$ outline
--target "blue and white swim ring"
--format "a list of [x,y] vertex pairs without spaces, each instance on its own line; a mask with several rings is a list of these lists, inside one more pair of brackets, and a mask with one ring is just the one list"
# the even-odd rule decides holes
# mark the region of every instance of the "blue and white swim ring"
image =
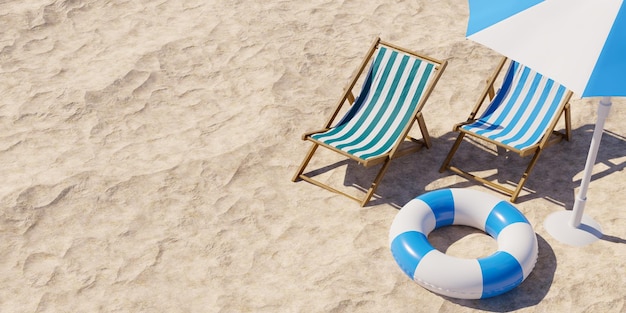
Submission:
[[[396,216],[391,226],[389,236],[391,251],[400,268],[413,280],[430,291],[451,297],[465,299],[476,299],[492,297],[506,292],[516,287],[526,279],[534,267],[538,256],[538,248],[536,235],[532,227],[523,214],[508,202],[478,191],[467,189],[441,189],[421,195],[407,203]],[[448,225],[463,225],[473,227],[484,231],[497,240],[498,250],[490,256],[476,259],[469,259],[450,256],[434,248],[428,241],[428,236],[433,230]]]

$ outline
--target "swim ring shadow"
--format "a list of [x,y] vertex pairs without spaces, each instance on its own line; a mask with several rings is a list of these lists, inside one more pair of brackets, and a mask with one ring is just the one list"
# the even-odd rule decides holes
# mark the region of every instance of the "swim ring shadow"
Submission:
[[[389,234],[390,249],[396,261],[404,273],[424,288],[444,296],[461,299],[485,299],[505,293],[520,285],[530,274],[536,264],[538,253],[538,245],[535,232],[525,216],[511,204],[492,195],[469,189],[453,189],[434,190],[409,201],[399,212],[392,223]],[[499,249],[490,256],[474,259],[452,257],[434,248],[428,240],[428,235],[435,229],[450,225],[463,225],[480,229],[496,239]]]

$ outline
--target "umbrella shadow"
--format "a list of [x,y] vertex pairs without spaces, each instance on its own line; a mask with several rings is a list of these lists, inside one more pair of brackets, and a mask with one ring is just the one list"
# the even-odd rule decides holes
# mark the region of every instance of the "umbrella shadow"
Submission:
[[[562,142],[545,150],[529,179],[526,185],[529,193],[521,197],[517,201],[525,201],[532,198],[543,198],[566,207],[572,207],[574,203],[574,190],[580,186],[582,180],[573,178],[583,171],[593,133],[594,125],[585,125],[572,131],[573,139],[569,142]],[[592,174],[591,181],[601,179],[626,168],[626,162],[618,160],[626,155],[626,138],[609,130],[604,130],[595,165],[596,170],[601,163],[603,170]],[[571,190],[571,193],[563,192],[565,190]]]
[[[367,206],[373,206],[381,204],[387,204],[399,209],[412,199],[432,189],[428,187],[437,180],[452,173],[439,173],[439,169],[448,152],[451,145],[447,144],[456,138],[456,133],[450,132],[440,137],[431,137],[432,147],[428,149],[424,147],[417,152],[392,160],[390,165],[375,194]],[[365,169],[356,162],[348,162],[343,185],[349,186],[363,190],[370,184],[379,170],[381,166],[374,166]],[[472,186],[472,181],[458,185],[462,187]]]
[[606,234],[602,234],[601,240],[607,241],[619,244],[626,244],[626,239],[624,239],[614,236]]

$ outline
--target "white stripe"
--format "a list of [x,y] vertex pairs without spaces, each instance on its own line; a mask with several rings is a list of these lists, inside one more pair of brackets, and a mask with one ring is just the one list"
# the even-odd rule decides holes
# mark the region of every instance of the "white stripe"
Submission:
[[514,223],[505,227],[500,233],[497,240],[499,251],[504,251],[512,255],[518,262],[521,266],[523,271],[523,277],[526,279],[534,267],[538,254],[538,248],[536,235],[531,225],[527,223]]
[[[365,109],[361,109],[355,117],[351,119],[342,132],[340,133],[325,139],[326,140],[337,138],[344,136],[348,132],[354,129],[358,129],[353,135],[349,137],[331,144],[333,146],[340,145],[351,141],[364,133],[368,125],[370,125],[375,117],[381,109],[384,109],[380,103],[382,98],[386,97],[390,90],[389,86],[390,82],[389,81],[381,82],[385,66],[389,63],[389,59],[391,55],[392,50],[387,50],[378,72],[373,83],[373,88],[368,95],[367,103],[364,103],[364,108],[373,105],[373,110],[366,118],[365,122],[361,124],[357,124],[358,121],[364,113]],[[383,86],[383,90],[378,101],[375,103],[370,103],[375,92],[375,91],[382,82]],[[397,71],[398,63],[394,62],[392,69],[392,73]]]
[[[520,83],[522,71],[524,67],[520,66],[517,72],[511,87],[502,103],[492,114],[487,120],[488,125],[476,128],[476,130],[486,128],[496,123],[497,119],[504,115],[504,119],[497,125],[506,125],[511,123],[515,114],[519,109],[523,101],[525,95],[529,93],[532,85],[533,76],[531,72],[522,86],[521,92],[515,101],[512,108],[508,111],[504,112],[506,106]],[[500,133],[503,129],[497,128],[481,134],[482,136],[489,137],[494,135]]]
[[364,115],[365,108],[371,100],[378,83],[381,79],[382,73],[385,67],[389,60],[391,54],[390,50],[387,50],[383,57],[381,61],[379,70],[376,72],[372,78],[372,85],[369,93],[364,101],[363,106],[352,119],[349,120],[342,130],[330,136],[322,136],[322,141],[334,140],[334,139],[342,137],[346,135],[346,133],[359,126],[356,122],[358,120]]
[[[541,122],[546,115],[548,107],[543,105],[539,113],[534,121],[529,128],[524,128],[526,123],[530,118],[533,110],[537,105],[537,103],[543,92],[549,79],[542,77],[529,102],[528,103],[528,107],[522,108],[523,112],[522,116],[511,125],[514,125],[511,132],[507,135],[497,138],[496,140],[501,142],[516,136],[521,132],[531,135],[537,127],[537,124]],[[520,97],[518,109],[524,101],[525,94],[524,97]],[[531,78],[531,82],[539,74],[535,73]],[[511,113],[517,113],[517,111]],[[508,144],[512,146],[514,144]]]
[[[412,100],[415,95],[420,80],[428,64],[427,62],[421,62],[421,63],[415,76],[416,78],[410,88],[405,100],[406,102],[401,105],[401,109],[397,116],[402,116],[406,115],[409,108],[410,101]],[[394,132],[399,127],[402,120],[398,118],[393,121],[392,125],[386,129],[383,137],[374,146],[368,149],[355,154],[358,156],[365,155],[378,150],[390,139]],[[408,65],[402,79],[402,85],[398,87],[396,94],[392,100],[392,103],[396,103],[401,94],[401,92],[405,87],[409,75],[412,67],[416,60],[412,60]],[[376,133],[378,133],[383,126],[384,123],[378,123]],[[359,146],[362,147],[367,144],[363,144]],[[367,143],[369,145],[369,139]]]
[[551,78],[577,93],[582,94],[622,3],[622,0],[547,0],[472,35],[468,37],[530,67]]
[[[355,143],[354,145],[343,148],[346,150],[359,149],[371,143],[377,134],[381,132],[386,132],[386,134],[380,142],[379,140],[379,144],[384,142],[384,138],[389,138],[389,132],[393,130],[393,126],[386,129],[383,129],[385,122],[390,119],[392,113],[395,106],[393,105],[383,107],[385,110],[383,115],[375,125],[374,129],[370,132],[364,140]],[[407,83],[407,79],[410,73],[411,68],[416,59],[410,58],[406,66],[401,74],[401,78],[395,90],[389,90],[392,94],[391,104],[396,104],[401,93],[400,91],[404,88]],[[376,105],[384,106],[385,99],[381,97]],[[402,106],[399,114],[404,114],[407,110],[406,106]],[[390,89],[393,82],[392,78],[387,82]],[[401,54],[396,63],[399,67],[402,56]],[[360,152],[355,154],[358,156],[365,154]],[[391,77],[394,78],[398,74],[397,73]],[[398,70],[395,67],[394,70]]]
[[[508,140],[517,136],[521,133],[523,136],[512,142],[508,143],[509,146],[516,146],[525,143],[523,147],[517,147],[521,149],[537,143],[541,139],[541,135],[531,142],[525,142],[530,138],[538,131],[543,134],[549,126],[549,123],[545,125],[539,130],[539,126],[547,117],[551,104],[557,96],[560,85],[556,82],[551,86],[545,101],[546,105],[542,105],[539,112],[532,120],[530,125],[524,126],[531,119],[531,115],[539,99],[547,87],[546,86],[550,79],[531,70],[519,96],[515,101],[513,109],[506,112],[506,118],[497,125],[512,125],[512,127],[494,129],[481,135],[492,139],[501,142]],[[492,126],[495,122],[503,113],[505,105],[510,101],[515,88],[519,82],[521,75],[521,71],[525,67],[521,66],[517,72],[511,87],[501,104],[487,120],[487,124],[474,127],[470,125],[465,129],[475,132]],[[533,92],[531,99],[527,107],[522,108],[525,98],[530,90],[533,80],[538,74],[541,78],[537,87]],[[515,115],[520,109],[524,110],[522,115],[513,124],[513,119]],[[512,129],[507,135],[494,138],[508,129]]]
[[[548,121],[540,130],[539,128],[540,124],[547,118],[551,118],[553,116],[548,116],[550,105],[555,99],[558,89],[559,85],[555,84],[551,89],[545,103],[547,104],[541,106],[541,110],[530,126],[522,131],[526,134],[519,139],[515,141],[509,143],[510,146],[516,146],[525,142],[538,131],[542,134],[544,134],[550,125]],[[540,136],[532,142],[528,142],[526,146],[532,145],[541,140],[542,136]],[[507,136],[497,140],[503,141],[514,136]],[[525,123],[529,118],[525,118],[519,123],[521,124]],[[516,135],[521,130],[521,126],[519,130],[514,131]],[[540,94],[538,91],[538,97]],[[558,113],[556,110],[554,113]]]
[[[453,257],[435,249],[429,251],[422,257],[414,271],[413,279],[420,285],[427,289],[447,296],[466,299],[477,299],[483,296],[483,281],[482,270],[477,259],[469,259]],[[504,227],[500,232],[497,239],[498,245],[498,251],[502,251],[512,255],[522,268],[523,280],[527,278],[534,267],[538,256],[538,249],[536,235],[531,224],[522,222],[515,222]],[[484,231],[487,218],[498,204],[504,201],[493,195],[469,189],[451,188],[455,209],[455,217],[454,224],[472,226]],[[429,204],[420,199],[416,198],[407,203],[396,216],[390,228],[389,239],[390,247],[396,237],[408,231],[417,231],[427,236],[436,226],[435,216]],[[511,204],[507,210],[515,210]],[[436,203],[445,206],[450,204]],[[401,267],[409,264],[400,264]]]
[[487,219],[495,206],[499,203],[503,201],[495,196],[470,189],[450,188],[453,195],[455,210],[454,225],[464,225],[473,227],[485,231],[485,227]]
[[426,236],[435,229],[436,223],[435,216],[430,207],[430,206],[420,199],[413,199],[405,205],[395,217],[390,228],[389,237],[389,246],[397,236],[408,231],[416,231],[425,234]]
[[481,297],[483,289],[483,282],[482,271],[477,259],[468,259],[449,256],[437,250],[432,250],[425,255],[415,270],[414,279],[417,283],[430,290],[444,294],[452,297],[469,299]]
[[[531,98],[527,103],[529,104],[523,108],[522,105],[526,100],[528,94],[524,94],[518,98],[516,105],[516,109],[511,114],[511,120],[506,122],[506,125],[513,125],[511,132],[507,135],[498,138],[497,141],[502,141],[511,138],[517,134],[522,131],[527,131],[523,128],[525,122],[529,119],[531,114],[539,99],[547,81],[548,80],[542,77],[536,89],[532,91]],[[522,115],[518,118],[512,124],[513,115],[520,112],[518,111],[522,110]],[[530,83],[536,78],[538,74],[534,73],[529,78],[528,86],[530,87]]]

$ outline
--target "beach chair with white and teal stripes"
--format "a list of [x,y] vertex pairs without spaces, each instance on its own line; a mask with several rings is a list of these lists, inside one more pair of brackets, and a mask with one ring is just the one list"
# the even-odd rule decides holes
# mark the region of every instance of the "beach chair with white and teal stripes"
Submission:
[[[460,132],[440,170],[442,172],[448,169],[467,178],[473,179],[511,196],[510,201],[515,202],[538,158],[544,148],[563,139],[570,140],[571,136],[570,109],[569,101],[573,93],[553,80],[544,76],[517,62],[510,60],[506,71],[504,71],[507,58],[503,58],[471,113],[467,121],[454,126],[454,130]],[[519,182],[513,182],[514,189],[502,183],[495,182],[450,165],[451,160],[462,142],[465,134],[494,144],[498,147],[514,152],[523,157],[533,155]],[[493,84],[501,72],[507,72],[502,80],[502,87],[494,94]],[[565,132],[560,132],[554,130],[562,115],[565,121]],[[479,118],[475,118],[488,95],[491,100]]]
[[[329,190],[344,195],[357,201],[363,206],[370,200],[380,182],[392,159],[416,151],[423,146],[430,147],[431,143],[421,111],[446,66],[447,61],[442,61],[412,52],[376,38],[359,68],[345,90],[334,112],[323,129],[303,134],[303,140],[311,141],[313,145],[293,178],[293,182],[301,179]],[[365,166],[382,164],[372,184],[364,189],[369,188],[364,198],[359,198],[325,184],[303,173],[319,145],[335,151]],[[419,124],[422,135],[422,141],[409,136],[409,131],[416,120]],[[355,99],[352,91],[358,81],[362,84],[361,91]],[[334,122],[347,102],[351,105],[339,121]],[[416,143],[407,148],[399,148],[406,139]],[[369,64],[369,71],[364,71]]]

